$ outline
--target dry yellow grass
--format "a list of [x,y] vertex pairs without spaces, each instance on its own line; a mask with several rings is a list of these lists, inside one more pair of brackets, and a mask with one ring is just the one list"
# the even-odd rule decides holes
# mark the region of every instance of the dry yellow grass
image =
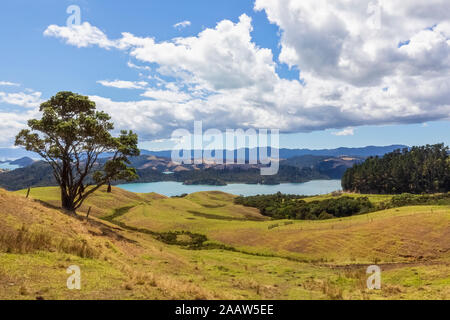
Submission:
[[[251,209],[235,206],[230,195],[218,193],[196,193],[183,199],[169,199],[155,195],[135,195],[114,188],[112,195],[101,191],[88,202],[99,209],[89,222],[73,218],[32,198],[26,200],[23,194],[0,190],[0,288],[0,299],[138,299],[408,299],[450,299],[450,261],[449,244],[450,211],[448,207],[408,207],[337,220],[312,222],[266,221]],[[206,235],[212,240],[234,246],[239,252],[227,250],[188,250],[157,241],[151,235],[126,229],[95,217],[107,216],[119,212],[123,213],[115,218],[130,225],[157,230],[189,230]],[[367,264],[379,263],[382,268],[383,291],[369,291],[365,286]],[[69,291],[66,287],[66,267],[74,264],[80,266],[82,271],[82,290]],[[54,205],[57,197],[52,189],[32,190],[32,196]],[[92,249],[93,255],[84,255],[80,249],[83,245]],[[117,209],[133,206],[129,211]],[[20,239],[13,246],[11,239]],[[16,237],[23,231],[27,236]],[[279,226],[268,229],[273,223]],[[72,245],[62,245],[63,241]]]
[[381,211],[365,215],[322,221],[273,221],[265,219],[252,209],[232,204],[232,196],[216,193],[197,193],[182,199],[164,199],[138,205],[116,219],[121,222],[133,227],[144,228],[157,232],[180,231],[185,230],[206,235],[210,239],[229,245],[243,251],[248,252],[310,260],[332,261],[339,263],[369,263],[376,261],[385,263],[435,259],[450,253],[450,208],[446,206],[412,206]]
[[318,222],[299,222],[286,226],[280,223],[280,227],[268,231],[261,228],[242,227],[235,230],[225,228],[211,232],[211,238],[235,246],[252,247],[298,254],[311,259],[333,260],[342,263],[368,263],[375,261],[388,263],[393,262],[426,259],[434,259],[450,253],[450,209],[445,207],[420,206],[387,210],[362,216]]

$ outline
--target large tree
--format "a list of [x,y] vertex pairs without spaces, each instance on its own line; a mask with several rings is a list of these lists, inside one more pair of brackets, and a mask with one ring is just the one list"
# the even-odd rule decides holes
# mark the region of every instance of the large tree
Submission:
[[[55,179],[60,186],[62,207],[72,213],[81,206],[87,197],[106,184],[110,185],[113,180],[126,180],[130,181],[137,178],[135,169],[127,166],[129,157],[138,156],[140,152],[137,146],[138,136],[131,131],[121,131],[119,137],[113,137],[110,132],[114,129],[110,116],[104,112],[97,111],[95,103],[90,101],[88,97],[69,92],[59,92],[49,100],[41,104],[42,118],[29,120],[28,125],[30,129],[23,130],[17,135],[15,144],[37,153],[52,166]],[[85,185],[87,177],[96,183],[88,188]],[[108,161],[98,161],[100,156],[108,153]]]

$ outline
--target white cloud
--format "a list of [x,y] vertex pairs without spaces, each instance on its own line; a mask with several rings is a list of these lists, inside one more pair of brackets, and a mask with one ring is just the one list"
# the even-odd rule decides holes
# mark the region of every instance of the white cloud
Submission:
[[85,22],[80,25],[64,26],[50,25],[44,32],[44,36],[50,36],[65,39],[66,43],[72,45],[76,46],[80,48],[95,45],[97,45],[102,48],[108,49],[115,46],[114,42],[109,40],[105,34],[101,30],[94,26],[91,26],[89,22]]
[[43,102],[44,102],[41,98],[42,92],[27,91],[29,92],[8,93],[4,92],[0,92],[0,102],[9,104],[16,105],[27,108],[35,108],[39,106]]
[[142,95],[143,97],[152,98],[156,100],[162,101],[175,102],[181,102],[189,100],[191,96],[183,92],[170,90],[161,90],[149,89],[144,93]]
[[[40,104],[45,101],[41,97],[43,93],[27,89],[22,92],[4,92],[0,91],[0,146],[5,147],[10,147],[15,137],[21,129],[27,128],[27,120],[38,117]],[[26,108],[26,109],[11,108],[10,106],[4,106],[3,104],[11,105]]]
[[161,74],[181,78],[191,84],[200,85],[210,90],[232,89],[250,86],[276,79],[275,68],[271,51],[267,49],[258,48],[251,40],[250,32],[252,31],[251,20],[248,16],[242,15],[236,24],[227,20],[222,21],[213,29],[206,29],[196,37],[177,38],[172,41],[168,41],[157,43],[153,38],[141,38],[125,33],[121,39],[117,40],[117,47],[130,50],[130,55],[143,62],[156,63],[160,66],[159,70]]
[[102,80],[96,82],[106,87],[112,87],[122,89],[144,89],[148,84],[147,82],[143,81],[133,81],[115,80],[113,81]]
[[[429,50],[438,50],[431,58],[444,57],[443,61],[434,58],[429,64],[432,68],[448,70],[450,66],[449,61],[449,47],[445,40],[450,33],[447,24],[448,18],[441,14],[450,10],[450,2],[446,0],[423,1],[383,0],[338,1],[316,0],[305,1],[285,0],[276,1],[270,0],[256,0],[255,9],[265,11],[270,21],[279,26],[282,32],[281,43],[282,48],[280,60],[292,66],[297,66],[309,76],[326,80],[339,81],[359,87],[380,85],[385,78],[400,72],[403,76],[411,75],[420,76],[424,72],[423,68]],[[409,40],[410,44],[398,49],[399,44]],[[434,31],[424,31],[433,25],[437,25]],[[414,50],[416,54],[415,58],[406,52]],[[368,23],[378,18],[379,23]],[[375,5],[377,9],[367,11]]]
[[341,131],[331,133],[336,136],[353,136],[354,134],[354,128],[347,128]]
[[186,20],[187,21],[184,21],[174,24],[173,27],[179,29],[185,28],[191,25],[191,22]]
[[[173,129],[182,126],[189,127],[194,120],[203,120],[205,126],[222,129],[243,127],[278,128],[285,132],[303,132],[315,130],[352,128],[363,125],[424,122],[450,118],[450,30],[445,13],[450,9],[450,2],[442,0],[429,0],[425,6],[422,1],[380,0],[378,8],[368,13],[370,1],[282,0],[256,0],[255,8],[266,12],[270,21],[280,27],[281,62],[301,70],[301,79],[288,80],[280,78],[276,71],[277,64],[271,50],[257,46],[252,40],[252,20],[246,15],[242,15],[237,23],[227,20],[220,21],[215,28],[207,28],[196,36],[182,37],[160,42],[151,37],[139,37],[124,32],[119,39],[111,40],[100,30],[86,23],[78,29],[50,26],[45,34],[63,39],[68,43],[79,47],[93,45],[108,49],[117,48],[143,64],[156,64],[154,79],[172,79],[158,81],[159,88],[149,87],[143,96],[154,100],[119,102],[100,97],[94,97],[101,108],[110,111],[114,119],[124,127],[137,128],[146,137],[167,137]],[[380,24],[373,15],[378,9],[380,13]],[[124,109],[129,117],[123,119]]]
[[15,136],[20,130],[25,128],[26,117],[20,115],[15,113],[4,112],[0,112],[0,121],[2,124],[0,127],[0,145],[9,147],[11,145],[11,141],[13,141]]
[[140,66],[135,64],[130,61],[126,63],[128,67],[140,70],[146,70],[148,71],[152,69],[148,66]]
[[19,132],[21,130],[27,128],[27,121],[34,118],[38,117],[39,110],[37,108],[33,109],[29,109],[25,112],[0,111],[0,124],[1,122],[0,131],[0,147],[10,147],[14,141],[15,137]]
[[6,81],[0,81],[0,86],[20,86],[20,84]]

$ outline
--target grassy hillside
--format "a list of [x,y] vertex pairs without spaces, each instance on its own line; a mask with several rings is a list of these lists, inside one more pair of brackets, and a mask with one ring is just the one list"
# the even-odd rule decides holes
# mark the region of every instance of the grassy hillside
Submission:
[[[450,206],[422,206],[393,209],[349,218],[323,221],[274,221],[260,215],[257,210],[234,205],[232,195],[216,192],[198,193],[182,198],[168,198],[152,194],[136,194],[113,188],[113,193],[108,194],[102,190],[92,197],[80,212],[81,217],[91,205],[91,218],[89,222],[68,217],[58,210],[58,190],[54,188],[31,189],[30,199],[25,199],[24,192],[11,193],[0,189],[0,299],[53,299],[115,299],[369,299],[393,298],[450,299]],[[376,263],[383,269],[381,291],[368,291],[365,286],[367,265]],[[66,268],[74,264],[80,266],[82,271],[82,291],[71,291],[66,288]],[[193,234],[208,237],[194,250],[190,250],[186,243]],[[176,237],[175,246],[167,239],[173,232]]]
[[129,226],[144,228],[157,232],[178,231],[185,230],[196,233],[204,234],[210,239],[230,246],[241,251],[258,254],[279,256],[299,260],[330,263],[360,263],[367,264],[375,262],[389,263],[396,262],[405,262],[419,259],[432,259],[440,257],[450,249],[450,209],[444,206],[428,206],[406,207],[381,211],[365,215],[322,221],[306,221],[268,220],[254,212],[254,216],[250,216],[253,209],[232,205],[221,205],[229,195],[201,193],[182,199],[166,199],[138,205],[115,219]]
[[[116,208],[130,207],[155,199],[166,198],[164,196],[153,193],[143,194],[132,193],[118,188],[114,188],[114,193],[106,193],[107,186],[104,186],[97,192],[90,196],[79,210],[79,213],[87,213],[88,209],[91,208],[91,215],[98,217],[106,216],[114,213]],[[61,205],[60,200],[59,187],[39,187],[31,189],[30,198],[36,199],[41,201],[58,209]],[[16,194],[25,195],[27,194],[27,190],[22,190],[15,192]]]

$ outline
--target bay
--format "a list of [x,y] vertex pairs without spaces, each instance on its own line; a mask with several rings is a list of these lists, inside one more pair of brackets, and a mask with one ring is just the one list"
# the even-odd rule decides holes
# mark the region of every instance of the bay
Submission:
[[315,180],[304,183],[289,183],[277,185],[234,184],[230,184],[225,186],[191,185],[184,185],[180,182],[165,182],[143,183],[135,183],[118,185],[118,187],[131,192],[140,193],[148,193],[152,192],[167,196],[178,196],[184,194],[189,194],[204,191],[221,191],[227,193],[236,195],[251,196],[261,194],[274,194],[278,192],[286,194],[305,195],[309,196],[327,194],[342,189],[340,180]]

